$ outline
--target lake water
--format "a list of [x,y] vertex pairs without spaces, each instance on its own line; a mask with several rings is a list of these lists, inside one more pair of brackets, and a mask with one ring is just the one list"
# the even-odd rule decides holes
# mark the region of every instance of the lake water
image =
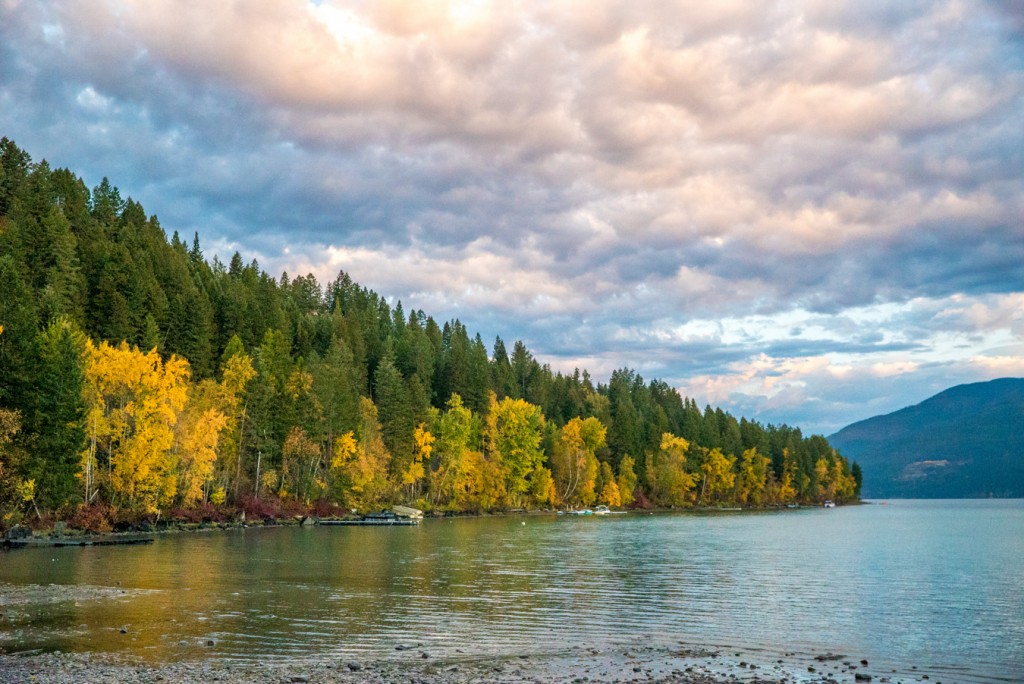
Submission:
[[436,656],[547,653],[582,644],[599,649],[638,642],[755,648],[769,654],[836,652],[902,667],[912,664],[947,674],[947,680],[1024,679],[1024,500],[1004,501],[892,501],[879,505],[757,513],[637,514],[602,517],[534,516],[426,521],[413,528],[263,528],[165,536],[146,546],[16,550],[0,554],[0,584],[113,587],[113,597],[0,605],[0,649],[9,653],[43,650],[118,652],[156,662],[190,658],[385,657],[399,642],[420,643]]

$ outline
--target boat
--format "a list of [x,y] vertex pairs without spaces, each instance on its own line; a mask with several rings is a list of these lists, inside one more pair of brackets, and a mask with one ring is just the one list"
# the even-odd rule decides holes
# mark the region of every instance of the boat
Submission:
[[571,515],[586,516],[593,515],[594,511],[588,508],[580,509],[570,511]]
[[835,508],[836,504],[831,500],[826,500],[824,503],[824,508]]
[[610,508],[606,505],[597,505],[593,511],[595,515],[607,515],[611,513]]
[[406,517],[412,519],[423,519],[424,515],[423,511],[415,508],[395,505],[392,510],[395,514],[402,517]]

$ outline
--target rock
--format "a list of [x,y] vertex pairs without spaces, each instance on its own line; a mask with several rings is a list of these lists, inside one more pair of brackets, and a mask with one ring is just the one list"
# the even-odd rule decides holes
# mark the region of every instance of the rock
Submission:
[[353,672],[357,672],[363,670],[363,665],[356,661],[351,661],[346,664],[346,666],[349,670]]
[[313,516],[306,516],[301,519],[300,526],[312,526],[318,523],[318,519]]
[[9,540],[19,540],[28,538],[32,536],[32,530],[26,526],[16,525],[9,529],[5,535],[5,538]]
[[406,651],[411,650],[415,647],[407,645],[400,644],[395,646],[395,650],[398,651]]
[[289,682],[290,681],[293,684],[306,684],[310,681],[308,675],[303,674],[291,675]]
[[867,674],[858,672],[854,676],[855,681],[868,682],[872,681],[873,677]]
[[122,626],[119,630],[120,633],[123,634],[127,634],[128,632],[129,631],[127,626]]

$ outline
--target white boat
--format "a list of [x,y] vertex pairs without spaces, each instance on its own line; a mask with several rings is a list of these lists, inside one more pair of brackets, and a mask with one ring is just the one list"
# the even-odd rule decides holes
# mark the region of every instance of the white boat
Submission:
[[391,509],[395,514],[399,516],[411,519],[421,519],[425,516],[423,511],[415,508],[404,506],[396,506]]
[[606,505],[599,505],[595,507],[594,512],[595,515],[607,515],[611,513],[610,508]]
[[831,500],[826,500],[824,503],[824,507],[827,508],[835,508],[836,504]]

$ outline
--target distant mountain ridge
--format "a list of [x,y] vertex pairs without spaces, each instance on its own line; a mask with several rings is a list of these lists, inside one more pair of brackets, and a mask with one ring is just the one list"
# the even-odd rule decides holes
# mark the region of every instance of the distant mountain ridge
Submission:
[[916,405],[849,425],[827,438],[850,461],[857,461],[865,474],[862,491],[864,498],[943,498],[1024,497],[1024,378],[1004,378],[986,382],[960,385],[944,391]]

